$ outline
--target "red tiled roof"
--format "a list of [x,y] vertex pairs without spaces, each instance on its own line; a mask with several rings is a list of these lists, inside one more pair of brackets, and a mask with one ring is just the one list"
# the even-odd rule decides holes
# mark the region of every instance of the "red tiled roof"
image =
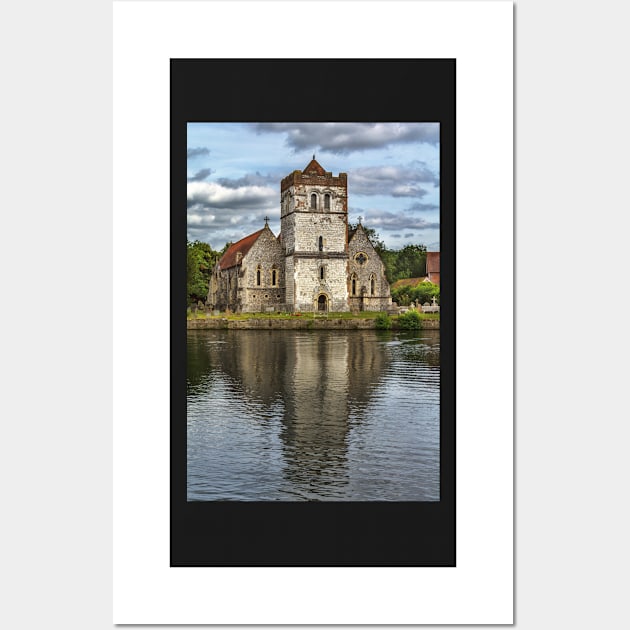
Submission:
[[427,269],[427,273],[440,273],[440,252],[427,252],[426,265]]
[[237,253],[242,253],[241,259],[246,255],[265,228],[264,228],[250,235],[249,235],[230,246],[219,261],[219,268],[222,270],[230,268],[240,263],[240,259],[237,261]]
[[320,164],[316,161],[314,157],[305,168],[303,171],[303,174],[308,174],[313,171],[315,171],[317,175],[322,175],[322,176],[326,174],[326,172]]

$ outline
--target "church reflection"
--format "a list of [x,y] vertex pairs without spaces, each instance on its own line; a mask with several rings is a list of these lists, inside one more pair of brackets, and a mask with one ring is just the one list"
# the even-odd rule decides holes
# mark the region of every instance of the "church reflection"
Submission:
[[[390,360],[385,338],[374,331],[353,331],[346,334],[330,332],[238,331],[209,333],[206,347],[208,356],[199,356],[199,349],[189,360],[188,386],[202,378],[196,370],[220,369],[245,398],[258,407],[258,419],[282,413],[279,435],[284,463],[283,476],[287,483],[286,492],[290,495],[300,488],[300,498],[310,499],[327,496],[327,489],[348,482],[348,436],[352,425],[365,421],[364,412],[385,374]],[[243,409],[234,409],[235,420],[243,415]]]

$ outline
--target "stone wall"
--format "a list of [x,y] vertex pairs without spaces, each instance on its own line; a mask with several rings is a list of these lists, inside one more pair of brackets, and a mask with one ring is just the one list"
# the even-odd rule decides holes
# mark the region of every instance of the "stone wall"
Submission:
[[307,212],[294,214],[295,234],[295,252],[319,252],[319,237],[322,237],[323,252],[346,252],[346,214],[340,214]]
[[223,311],[229,308],[233,311],[239,310],[241,303],[241,293],[239,289],[239,276],[240,266],[236,266],[225,270],[220,270],[216,265],[213,275],[213,279],[210,286],[211,290],[209,294],[208,303],[211,308]]
[[[267,226],[260,235],[243,259],[241,266],[241,282],[243,293],[240,308],[243,312],[263,312],[272,307],[276,310],[284,310],[285,300],[285,274],[284,257],[280,243]],[[258,272],[260,272],[260,284],[258,284]]]
[[[320,295],[325,296],[328,311],[344,312],[348,311],[346,276],[347,276],[347,261],[345,257],[339,258],[325,258],[317,256],[311,257],[297,257],[293,259],[295,286],[295,300],[294,309],[301,311],[318,311],[318,300]],[[324,272],[324,279],[320,278],[322,268]]]
[[[242,320],[232,320],[225,318],[191,319],[187,320],[187,330],[216,329],[245,330],[347,330],[376,329],[375,319],[356,318],[352,319],[336,319],[332,316],[312,319],[300,318],[280,319],[262,318]],[[421,329],[440,329],[440,320],[422,320]]]
[[[359,225],[349,241],[348,249],[349,255],[349,264],[348,291],[350,298],[350,306],[352,310],[366,310],[385,311],[392,305],[390,287],[385,274],[385,268],[377,252],[369,240],[362,226]],[[353,293],[353,278],[355,289]]]

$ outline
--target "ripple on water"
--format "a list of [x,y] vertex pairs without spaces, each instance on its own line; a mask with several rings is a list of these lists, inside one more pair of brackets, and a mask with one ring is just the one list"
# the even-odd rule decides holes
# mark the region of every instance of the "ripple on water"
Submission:
[[252,501],[270,500],[299,501],[439,501],[439,426],[440,412],[439,331],[423,331],[417,335],[383,337],[372,331],[295,333],[279,331],[196,331],[188,336],[188,398],[187,405],[188,499],[198,501],[221,500]]

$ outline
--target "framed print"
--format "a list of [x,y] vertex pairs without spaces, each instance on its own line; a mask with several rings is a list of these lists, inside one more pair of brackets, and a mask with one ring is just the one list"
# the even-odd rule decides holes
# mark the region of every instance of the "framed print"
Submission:
[[[410,624],[511,623],[513,598],[512,471],[512,3],[357,2],[216,2],[114,2],[114,622],[118,624]],[[409,268],[393,279],[392,264],[407,245],[426,246],[410,251]],[[440,325],[407,332],[399,323],[417,318]],[[439,295],[421,292],[439,281]],[[394,283],[414,279],[409,290]],[[491,292],[483,278],[492,269]],[[317,595],[327,606],[311,605]]]
[[[455,566],[455,271],[455,60],[379,59],[172,59],[171,64],[171,564],[177,566]],[[198,237],[226,251],[207,273],[202,295],[186,294],[186,242],[200,243]],[[425,296],[425,307],[395,290],[395,272],[406,282],[439,289],[440,306]],[[377,330],[378,315],[397,329],[415,316],[416,329]],[[260,156],[231,179],[228,175],[248,153]],[[420,83],[433,97],[420,104],[414,96]],[[427,233],[433,235],[432,252],[416,241]],[[402,257],[417,250],[416,272]],[[348,172],[338,173],[323,167],[332,163]],[[186,320],[186,298],[193,306]],[[366,100],[365,86],[374,86]]]

